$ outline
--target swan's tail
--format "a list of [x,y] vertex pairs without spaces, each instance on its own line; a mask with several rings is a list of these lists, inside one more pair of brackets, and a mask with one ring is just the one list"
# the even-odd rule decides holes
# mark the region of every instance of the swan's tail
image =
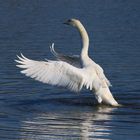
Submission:
[[115,100],[108,87],[106,88],[100,88],[95,94],[96,98],[100,104],[101,103],[107,104],[113,106],[120,106],[116,100]]

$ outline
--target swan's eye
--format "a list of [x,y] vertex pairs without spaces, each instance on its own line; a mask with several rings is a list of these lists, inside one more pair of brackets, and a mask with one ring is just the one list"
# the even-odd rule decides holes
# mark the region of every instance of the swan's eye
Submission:
[[73,21],[70,19],[66,22],[71,23]]

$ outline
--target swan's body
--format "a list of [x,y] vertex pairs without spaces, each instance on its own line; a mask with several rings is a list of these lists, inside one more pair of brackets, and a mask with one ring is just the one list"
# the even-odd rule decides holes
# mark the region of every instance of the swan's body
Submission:
[[68,20],[66,24],[69,24],[77,28],[81,36],[83,45],[80,56],[68,56],[61,54],[57,53],[54,49],[54,48],[53,44],[50,51],[59,59],[55,61],[46,60],[48,61],[35,61],[27,58],[21,54],[21,57],[18,56],[19,60],[15,60],[21,65],[16,65],[19,67],[25,69],[20,72],[25,74],[25,75],[47,84],[56,85],[66,87],[73,91],[77,92],[81,90],[84,87],[93,91],[99,103],[104,102],[102,103],[108,104],[113,106],[117,106],[119,105],[115,99],[113,97],[109,89],[110,84],[111,85],[109,81],[105,76],[102,68],[92,60],[89,58],[88,54],[89,40],[88,35],[85,29],[79,20],[73,19],[69,20]]

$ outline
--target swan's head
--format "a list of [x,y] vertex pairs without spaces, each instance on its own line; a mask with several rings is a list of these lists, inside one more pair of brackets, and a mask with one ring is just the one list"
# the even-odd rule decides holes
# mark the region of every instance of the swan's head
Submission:
[[65,22],[64,23],[64,24],[71,25],[75,27],[79,26],[79,24],[81,24],[79,20],[75,19],[70,19]]

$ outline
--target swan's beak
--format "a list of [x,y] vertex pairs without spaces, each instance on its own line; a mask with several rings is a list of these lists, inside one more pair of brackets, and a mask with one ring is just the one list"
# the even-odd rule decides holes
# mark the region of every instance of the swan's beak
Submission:
[[69,20],[65,21],[64,24],[69,25],[71,25],[71,21],[72,22],[70,18]]
[[62,24],[70,25],[69,24],[69,22],[67,21]]

